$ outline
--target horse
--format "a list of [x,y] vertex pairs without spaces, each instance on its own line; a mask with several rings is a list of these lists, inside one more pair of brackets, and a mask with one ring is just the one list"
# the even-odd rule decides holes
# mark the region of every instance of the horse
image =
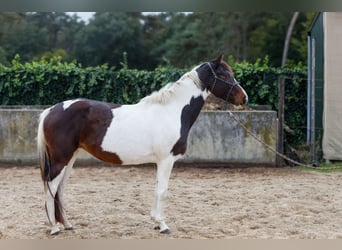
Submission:
[[186,151],[188,134],[198,115],[206,99],[210,93],[230,103],[237,105],[243,105],[247,103],[248,99],[246,92],[235,79],[233,71],[230,65],[224,61],[222,54],[217,59],[202,63],[180,77],[178,81],[166,85],[159,90],[143,98],[135,104],[121,105],[81,98],[64,101],[46,109],[40,114],[37,137],[37,143],[40,162],[40,170],[45,192],[45,208],[51,227],[50,235],[57,235],[61,230],[61,225],[66,230],[72,230],[73,226],[67,218],[63,196],[68,177],[79,152],[85,150],[99,160],[117,165],[128,165],[152,163],[157,165],[155,196],[154,203],[150,215],[157,225],[155,228],[161,233],[171,233],[166,223],[163,209],[169,182],[169,178],[175,161],[182,157]]

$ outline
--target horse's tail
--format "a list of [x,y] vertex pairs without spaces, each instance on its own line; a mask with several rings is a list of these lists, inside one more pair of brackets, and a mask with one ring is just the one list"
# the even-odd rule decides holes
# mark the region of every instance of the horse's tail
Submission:
[[[64,219],[61,213],[63,208],[60,202],[60,198],[58,192],[54,196],[52,193],[48,182],[51,181],[52,165],[51,164],[50,156],[46,141],[44,130],[44,121],[51,109],[46,109],[40,114],[39,121],[37,137],[38,157],[39,155],[40,165],[41,175],[44,185],[45,192],[49,192],[54,199],[55,213],[55,219],[59,222],[64,223]],[[48,219],[50,219],[47,208],[45,203],[45,207],[47,214]]]
[[50,156],[48,150],[45,137],[44,128],[44,121],[50,110],[46,109],[40,114],[39,121],[37,139],[37,147],[38,155],[40,163],[41,176],[44,183],[46,189],[46,182],[48,181],[49,175],[51,168]]

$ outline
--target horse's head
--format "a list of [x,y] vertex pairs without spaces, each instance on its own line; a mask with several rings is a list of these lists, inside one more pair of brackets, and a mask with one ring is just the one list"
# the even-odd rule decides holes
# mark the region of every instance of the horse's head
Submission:
[[203,87],[212,93],[216,96],[226,101],[235,105],[242,105],[248,103],[248,96],[244,89],[239,85],[234,76],[232,69],[223,59],[223,54],[215,60],[208,62],[202,64],[195,69],[203,85]]

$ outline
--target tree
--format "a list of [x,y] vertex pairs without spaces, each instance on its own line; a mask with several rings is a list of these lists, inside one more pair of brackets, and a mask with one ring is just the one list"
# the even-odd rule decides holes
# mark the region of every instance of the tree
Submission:
[[144,65],[143,50],[141,39],[141,26],[138,19],[130,16],[126,13],[96,13],[93,20],[86,26],[80,30],[76,37],[74,52],[76,59],[83,64],[88,65],[97,65],[105,63],[111,66],[119,66],[122,60],[124,51],[128,53],[128,62],[131,67],[141,68]]
[[[286,35],[287,28],[292,16],[292,13],[282,12],[265,12],[258,26],[250,33],[249,44],[254,45],[249,47],[249,60],[253,61],[258,58],[262,58],[268,55],[270,64],[273,66],[281,66],[283,48],[284,44],[284,39]],[[307,49],[306,51],[307,41],[306,36],[314,15],[315,14],[311,12],[301,14],[298,18],[293,31],[289,47],[287,64],[302,62],[306,63]]]
[[48,33],[47,30],[41,28],[31,23],[26,20],[26,15],[22,13],[10,13],[7,15],[7,21],[2,25],[5,27],[2,39],[1,40],[1,44],[3,48],[6,52],[7,61],[11,61],[16,54],[20,54],[22,59],[25,61],[30,60],[37,54],[42,50],[46,50],[47,46],[47,37]]
[[[271,64],[275,65],[279,65],[281,54],[283,47],[283,40],[290,17],[289,13],[275,12],[223,12],[221,13],[199,12],[189,14],[185,15],[180,13],[168,16],[170,19],[163,28],[164,30],[163,43],[157,44],[158,52],[162,54],[171,64],[180,67],[189,66],[206,58],[210,58],[219,53],[223,53],[228,56],[232,56],[237,61],[247,60],[252,61],[269,56]],[[293,61],[305,60],[306,52],[302,49],[300,55],[294,51],[298,51],[298,46],[306,47],[306,40],[300,40],[306,32],[305,27],[301,26],[302,30],[298,31],[294,30],[292,44],[289,53],[289,62],[294,57]],[[306,22],[307,19],[298,20],[298,25],[302,22]]]
[[298,18],[299,14],[299,12],[294,12],[293,17],[292,15],[291,21],[288,28],[284,44],[283,54],[281,63],[281,67],[284,67],[286,63],[289,46],[290,41],[292,34],[293,29]]
[[174,15],[173,13],[162,13],[158,15],[140,15],[142,26],[142,41],[143,47],[146,52],[146,58],[149,58],[148,63],[145,63],[145,67],[148,69],[152,69],[158,66],[169,62],[165,58],[165,49],[164,44],[169,35],[170,31],[170,21]]
[[[132,68],[138,68],[153,69],[159,65],[168,64],[182,68],[191,66],[204,60],[208,60],[222,53],[229,59],[230,55],[236,62],[247,60],[253,62],[268,55],[271,66],[280,66],[283,48],[283,41],[292,13],[282,12],[196,12],[190,13],[162,12],[157,15],[144,15],[139,12],[114,12],[98,13],[90,20],[89,24],[80,21],[76,15],[72,16],[59,12],[31,12],[27,13],[3,12],[0,15],[0,59],[2,63],[9,63],[16,54],[20,54],[21,60],[26,61],[57,55],[61,55],[64,60],[71,60],[75,59],[85,66],[93,66],[106,63],[111,66],[120,67],[125,52],[127,53],[128,65]],[[293,30],[287,58],[288,65],[306,62],[307,45],[306,36],[314,14],[307,12],[300,15]]]
[[61,12],[40,12],[36,13],[27,13],[26,18],[27,22],[36,27],[39,27],[39,30],[46,30],[46,45],[36,57],[45,56],[48,54],[58,54],[62,55],[65,60],[69,57],[69,53],[73,50],[75,37],[79,30],[85,25],[84,22],[79,22],[77,16],[70,16],[65,13]]
[[14,37],[14,31],[17,30],[17,27],[23,24],[24,20],[24,14],[22,13],[8,12],[1,12],[0,15],[0,36],[1,58],[1,63],[6,63],[10,62],[14,55],[13,54],[13,47],[12,40]]

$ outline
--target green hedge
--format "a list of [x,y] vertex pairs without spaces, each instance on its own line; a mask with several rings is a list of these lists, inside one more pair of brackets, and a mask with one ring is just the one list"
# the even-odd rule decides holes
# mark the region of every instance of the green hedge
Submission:
[[293,133],[295,134],[287,133],[285,139],[292,144],[297,144],[305,140],[306,132],[307,95],[307,67],[301,65],[293,66],[290,68],[275,68],[269,66],[267,58],[262,61],[260,60],[253,64],[246,62],[234,65],[235,74],[237,79],[245,89],[249,96],[250,103],[261,105],[271,105],[273,110],[278,111],[278,91],[279,77],[285,77],[285,96],[284,119],[285,125],[295,132]]
[[89,98],[111,102],[120,103],[134,103],[142,97],[161,87],[164,83],[177,80],[186,70],[162,68],[157,68],[153,71],[144,71],[124,68],[119,70],[111,70],[105,65],[94,67],[82,68],[78,63],[63,63],[58,59],[53,59],[49,61],[42,60],[38,62],[25,63],[21,64],[17,56],[12,62],[11,67],[0,65],[0,101],[2,105],[50,105],[68,99],[80,97]]
[[[118,70],[109,69],[106,65],[83,68],[77,62],[63,63],[57,57],[49,61],[43,60],[37,62],[21,63],[17,55],[9,68],[0,64],[0,105],[50,105],[65,100],[79,97],[83,97],[117,103],[134,103],[143,97],[160,88],[167,83],[176,80],[189,69],[179,69],[167,67],[160,67],[150,71],[123,68]],[[287,77],[286,83],[285,112],[285,121],[288,126],[296,131],[296,139],[303,139],[305,132],[306,104],[306,68],[302,66],[282,69],[269,67],[267,57],[264,61],[260,60],[253,64],[245,62],[232,65],[237,79],[246,90],[249,96],[251,104],[270,105],[276,110],[278,105],[278,79],[281,74]]]

